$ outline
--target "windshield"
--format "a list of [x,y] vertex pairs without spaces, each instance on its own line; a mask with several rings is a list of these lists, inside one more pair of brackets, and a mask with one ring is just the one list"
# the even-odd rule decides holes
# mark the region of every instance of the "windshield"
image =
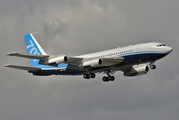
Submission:
[[159,43],[161,44],[157,45],[157,47],[166,46],[165,43]]

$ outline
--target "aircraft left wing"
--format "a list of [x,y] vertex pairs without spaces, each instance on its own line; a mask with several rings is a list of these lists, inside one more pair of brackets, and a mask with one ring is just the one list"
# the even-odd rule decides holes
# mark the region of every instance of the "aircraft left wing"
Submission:
[[12,65],[6,65],[3,67],[8,67],[22,70],[31,71],[36,71],[41,70],[41,68],[33,67],[24,66]]
[[42,55],[28,54],[21,54],[16,52],[12,52],[12,53],[7,54],[7,56],[14,56],[27,58],[34,59],[47,59],[50,57],[47,55]]

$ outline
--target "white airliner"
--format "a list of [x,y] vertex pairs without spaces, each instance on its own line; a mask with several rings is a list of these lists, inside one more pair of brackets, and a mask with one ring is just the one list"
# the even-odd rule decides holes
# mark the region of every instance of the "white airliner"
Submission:
[[117,48],[104,51],[88,54],[78,56],[74,56],[70,57],[63,54],[59,55],[47,55],[45,52],[36,40],[32,34],[25,34],[24,37],[25,42],[28,54],[24,54],[18,53],[17,52],[9,53],[8,56],[15,56],[20,57],[29,58],[31,66],[31,67],[26,66],[10,65],[5,65],[5,67],[15,68],[18,69],[25,70],[34,75],[40,76],[57,75],[83,75],[84,79],[94,78],[96,77],[95,73],[99,73],[103,72],[108,75],[102,78],[103,82],[114,81],[115,77],[111,76],[117,71],[122,71],[124,74],[124,76],[137,76],[145,74],[149,71],[149,67],[145,64],[143,63],[149,63],[151,69],[155,69],[156,67],[154,64],[155,61],[160,59],[164,57],[170,53],[173,49],[171,47],[167,46],[163,43],[155,42],[145,43],[127,46],[125,47],[119,47]]

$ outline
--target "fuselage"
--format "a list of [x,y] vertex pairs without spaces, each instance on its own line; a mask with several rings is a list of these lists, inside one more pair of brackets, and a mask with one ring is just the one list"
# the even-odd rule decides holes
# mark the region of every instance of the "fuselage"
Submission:
[[[123,57],[124,59],[124,61],[118,64],[110,66],[105,67],[101,67],[93,68],[92,67],[91,72],[99,72],[106,71],[112,69],[120,70],[120,68],[128,67],[128,66],[140,64],[154,61],[158,60],[164,57],[170,53],[173,49],[170,47],[165,45],[165,44],[157,42],[152,42],[150,43],[145,43],[127,46],[119,48],[112,49],[99,52],[92,53],[83,55],[75,56],[77,58],[84,58],[85,62],[87,60],[97,59],[108,58],[114,58]],[[49,74],[64,75],[81,75],[85,73],[86,71],[85,69],[81,69],[77,70],[69,69],[67,68],[67,64],[59,64],[59,66],[57,67],[51,68],[53,67],[48,68],[44,68],[38,73],[37,71],[37,75],[39,74],[46,75],[44,74],[51,75]]]

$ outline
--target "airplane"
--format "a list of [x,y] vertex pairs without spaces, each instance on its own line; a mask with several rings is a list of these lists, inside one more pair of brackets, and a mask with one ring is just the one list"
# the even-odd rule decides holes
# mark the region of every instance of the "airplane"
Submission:
[[68,56],[64,54],[56,55],[47,55],[40,45],[34,37],[32,33],[25,35],[24,36],[27,52],[28,54],[13,52],[6,55],[9,56],[13,56],[20,57],[29,58],[31,66],[8,65],[5,65],[5,67],[8,67],[27,71],[32,74],[38,76],[61,75],[83,75],[83,78],[86,79],[95,78],[97,73],[103,73],[107,75],[102,78],[103,82],[115,81],[115,77],[112,75],[117,71],[122,71],[124,76],[137,76],[147,74],[149,67],[145,63],[149,63],[151,70],[156,68],[155,62],[169,54],[173,50],[171,47],[167,46],[163,43],[157,42],[143,43],[134,45],[130,45],[125,47],[120,47],[113,49],[83,55],[75,56]]

